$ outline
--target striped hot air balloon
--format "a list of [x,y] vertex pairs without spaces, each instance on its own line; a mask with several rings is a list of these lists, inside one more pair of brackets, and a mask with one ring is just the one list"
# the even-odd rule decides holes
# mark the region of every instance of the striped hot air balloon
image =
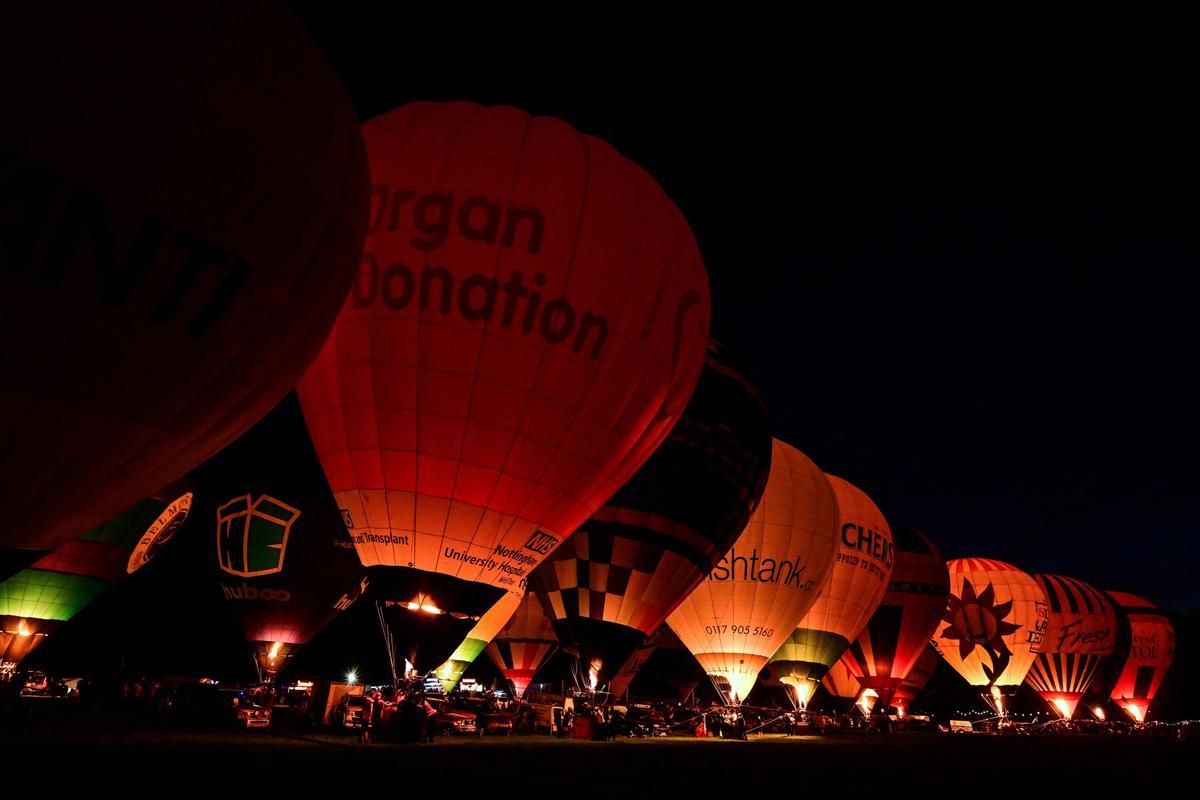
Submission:
[[949,574],[940,552],[924,534],[904,524],[892,527],[896,552],[895,563],[886,593],[868,622],[842,657],[863,688],[874,690],[885,706],[890,706],[894,694],[926,648],[944,613],[949,589]]
[[535,675],[557,650],[558,641],[540,603],[531,592],[524,597],[509,621],[485,648],[487,653],[504,677],[512,683],[515,697],[522,697]]
[[1109,695],[1138,724],[1145,721],[1151,704],[1173,660],[1175,647],[1175,633],[1170,619],[1148,600],[1139,596],[1122,592],[1108,591],[1108,596],[1118,607],[1126,621],[1117,653]]
[[893,692],[891,703],[897,710],[900,716],[904,716],[912,702],[919,696],[935,673],[942,660],[937,651],[932,645],[927,643],[921,652],[916,662],[898,688]]
[[504,594],[481,618],[447,660],[433,672],[440,681],[445,692],[453,691],[458,685],[465,671],[476,659],[513,616],[524,597],[522,593],[510,592]]
[[1026,677],[1026,682],[1045,699],[1050,706],[1065,719],[1069,719],[1096,676],[1102,661],[1113,652],[1116,642],[1116,614],[1111,601],[1098,590],[1080,580],[1060,575],[1036,574],[1035,578],[1045,594],[1048,606],[1048,626],[1042,649]]
[[805,707],[826,671],[834,665],[871,616],[886,592],[895,560],[893,539],[887,522],[882,513],[866,494],[845,480],[829,474],[828,479],[836,497],[839,515],[839,543],[837,559],[827,584],[814,604],[770,661],[769,670],[782,682],[793,689],[798,706]]
[[115,583],[143,565],[154,555],[155,545],[166,540],[187,517],[191,504],[191,495],[187,494],[170,503],[148,498],[72,541],[60,546],[0,584],[0,669],[13,669],[51,634],[90,604]]
[[973,686],[979,689],[984,700],[998,713],[1004,714],[1003,697],[1014,692],[1024,679],[1042,647],[1047,625],[1047,604],[1040,584],[1031,576],[1014,566],[998,560],[981,558],[962,558],[947,562],[951,585],[943,621],[933,641],[942,657]]

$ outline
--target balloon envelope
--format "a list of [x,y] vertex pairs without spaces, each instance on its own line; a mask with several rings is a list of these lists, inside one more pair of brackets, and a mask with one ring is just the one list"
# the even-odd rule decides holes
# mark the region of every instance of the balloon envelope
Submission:
[[1139,724],[1146,719],[1151,704],[1173,661],[1175,646],[1175,633],[1170,619],[1148,600],[1139,596],[1122,592],[1108,591],[1108,595],[1119,608],[1128,625],[1128,636],[1122,636],[1121,646],[1115,654],[1112,686],[1108,695]]
[[837,549],[837,506],[833,491],[823,473],[801,452],[775,438],[767,487],[745,530],[727,554],[667,620],[670,626],[707,672],[738,701],[747,697],[768,657],[776,651],[816,600],[817,593],[829,578]]
[[950,590],[946,611],[933,642],[943,659],[972,685],[980,689],[985,700],[1000,712],[998,697],[1012,692],[1021,684],[1042,647],[1048,624],[1047,602],[1041,587],[1030,575],[1007,563],[992,559],[964,558],[947,562],[950,578]]
[[521,698],[538,671],[558,649],[558,642],[553,632],[550,620],[545,615],[541,604],[533,594],[529,593],[524,596],[516,611],[485,649],[489,656],[505,678],[511,682],[516,697]]
[[898,689],[893,692],[891,703],[903,715],[911,704],[920,694],[933,676],[942,660],[937,651],[931,644],[927,644],[903,681]]
[[367,221],[369,186],[361,134],[348,99],[321,55],[298,24],[271,3],[206,4],[185,2],[142,5],[135,24],[110,8],[88,4],[6,4],[0,22],[0,91],[6,110],[0,121],[0,376],[0,547],[47,550],[84,532],[183,475],[248,429],[285,395],[322,345],[353,279]]
[[935,545],[920,532],[902,524],[891,527],[895,545],[895,561],[886,593],[869,620],[838,662],[848,664],[862,686],[874,690],[885,707],[891,704],[892,696],[925,650],[944,614],[949,587],[949,576],[945,562]]
[[[11,670],[58,628],[72,618],[129,573],[131,552],[148,531],[163,528],[162,520],[181,521],[179,509],[188,502],[188,495],[169,505],[154,499],[144,500],[78,538],[60,546],[0,584],[0,669]],[[148,558],[138,562],[137,568],[147,562]]]
[[466,670],[509,621],[513,616],[524,597],[521,593],[510,592],[504,594],[498,602],[484,614],[446,661],[435,670],[435,675],[440,679],[444,691],[454,691]]
[[1116,645],[1117,631],[1116,613],[1111,601],[1100,591],[1080,580],[1060,575],[1036,574],[1035,578],[1046,596],[1048,607],[1047,630],[1042,647],[1025,680],[1061,717],[1069,719],[1096,676],[1105,657],[1111,655]]
[[805,706],[825,672],[834,665],[871,616],[886,592],[895,557],[892,535],[884,516],[866,494],[843,479],[828,474],[828,479],[837,500],[839,537],[837,558],[828,582],[815,602],[770,661],[770,671],[782,682],[793,688],[799,705]]
[[714,352],[710,352],[691,400],[669,436],[631,480],[533,573],[529,584],[543,604],[560,640],[578,652],[582,663],[600,684],[605,684],[724,555],[744,529],[765,487],[772,452],[768,415],[756,389]]
[[284,668],[297,651],[363,593],[363,571],[322,475],[294,396],[289,397],[239,440],[196,470],[191,477],[196,492],[196,523],[210,543],[211,568],[227,604],[252,650],[261,672],[272,674]]
[[397,108],[364,125],[373,186],[371,224],[357,281],[322,352],[298,387],[308,426],[328,480],[365,566],[387,568],[388,600],[420,595],[445,610],[478,617],[507,591],[522,591],[528,574],[639,469],[677,421],[699,377],[710,317],[707,279],[693,236],[681,214],[649,176],[599,139],[579,133],[563,122],[504,107],[420,103]]

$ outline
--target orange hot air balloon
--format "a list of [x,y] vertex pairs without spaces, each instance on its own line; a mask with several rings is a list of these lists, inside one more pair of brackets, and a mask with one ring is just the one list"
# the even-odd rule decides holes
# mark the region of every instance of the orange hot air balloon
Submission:
[[903,717],[907,713],[907,709],[920,694],[933,676],[942,660],[937,651],[931,644],[927,643],[917,660],[900,685],[892,694],[891,705],[897,709],[899,716]]
[[[845,711],[857,703],[864,694],[856,664],[848,654],[844,654],[825,674],[821,679],[820,683],[829,694],[838,711]],[[872,691],[872,705],[876,696]]]
[[1118,646],[1119,672],[1115,663],[1113,671],[1115,675],[1109,697],[1139,724],[1145,721],[1151,704],[1173,660],[1175,645],[1174,629],[1168,617],[1149,601],[1136,595],[1122,592],[1108,591],[1108,596],[1118,606],[1128,625],[1128,636],[1121,636],[1123,646]]
[[228,444],[282,399],[323,344],[353,280],[368,220],[369,182],[361,133],[350,101],[304,30],[274,3],[142,3],[135,21],[103,4],[7,4],[0,27],[0,83],[5,108],[0,123],[0,525],[0,568],[10,571],[37,556],[13,554],[12,549],[46,551],[88,530],[173,481]]
[[560,121],[505,107],[420,103],[397,108],[364,125],[373,183],[373,212],[359,278],[323,350],[298,387],[312,439],[364,565],[373,568],[372,587],[403,602],[418,594],[441,608],[478,616],[507,591],[523,589],[527,574],[607,500],[646,460],[674,426],[694,389],[703,361],[709,321],[709,289],[694,237],[682,215],[648,174],[601,140],[580,133]]
[[533,594],[529,593],[524,597],[509,621],[484,649],[505,678],[511,682],[516,697],[521,699],[539,669],[551,658],[558,648],[558,641],[540,602]]
[[509,622],[523,599],[524,595],[514,592],[507,592],[484,614],[446,661],[434,671],[435,676],[440,680],[444,691],[453,691],[458,685],[464,673],[493,639]]
[[1092,683],[1104,658],[1112,654],[1116,644],[1117,632],[1116,612],[1111,602],[1102,592],[1079,580],[1059,575],[1037,574],[1035,578],[1044,592],[1048,605],[1048,625],[1042,648],[1026,678],[1026,682],[1045,699],[1050,706],[1066,720],[1072,717],[1079,702]]
[[837,501],[826,477],[803,453],[777,439],[773,441],[771,469],[762,499],[746,528],[733,547],[705,579],[668,618],[668,623],[730,702],[741,702],[749,693],[768,658],[776,651],[816,600],[817,594],[829,579],[838,545]]
[[933,641],[941,656],[972,685],[979,689],[985,701],[999,714],[1004,715],[1003,697],[1014,692],[1024,679],[1043,645],[1048,615],[1045,595],[1036,580],[1018,568],[995,559],[964,558],[947,562],[950,578],[950,593],[942,623]]
[[824,673],[833,666],[874,612],[887,589],[895,558],[892,535],[884,516],[866,494],[842,479],[829,475],[828,480],[836,496],[839,514],[839,551],[828,584],[810,609],[781,647],[771,658],[769,668],[774,676],[793,690],[799,705],[805,707]]
[[939,551],[927,537],[909,526],[899,525],[892,528],[895,545],[895,561],[887,591],[872,616],[840,661],[853,664],[852,672],[859,677],[862,686],[874,690],[885,707],[891,704],[892,696],[928,645],[929,640],[942,620],[949,590],[949,578],[946,565]]

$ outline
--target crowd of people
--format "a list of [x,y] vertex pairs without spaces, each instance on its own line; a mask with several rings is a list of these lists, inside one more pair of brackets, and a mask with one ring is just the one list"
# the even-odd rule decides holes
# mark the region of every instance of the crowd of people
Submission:
[[437,734],[437,711],[420,688],[413,684],[394,688],[373,689],[364,694],[362,740],[367,743],[384,740],[403,742],[432,742]]

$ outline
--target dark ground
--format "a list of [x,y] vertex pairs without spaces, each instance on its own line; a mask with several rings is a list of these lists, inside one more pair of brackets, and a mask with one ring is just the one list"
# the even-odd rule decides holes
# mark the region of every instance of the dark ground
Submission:
[[815,791],[908,791],[951,793],[955,796],[1044,796],[1045,791],[1066,790],[1078,798],[1089,792],[1148,792],[1155,786],[1183,785],[1200,755],[1199,741],[1159,737],[938,735],[913,733],[832,735],[824,737],[753,737],[749,743],[678,738],[589,743],[538,737],[440,739],[433,745],[361,744],[355,737],[279,729],[270,733],[234,734],[173,731],[148,720],[73,710],[39,709],[27,719],[0,721],[0,759],[9,775],[27,776],[41,783],[81,782],[90,792],[112,788],[172,796],[208,796],[210,785],[222,795],[275,797],[299,788],[308,796],[356,797],[381,791],[393,796],[448,797],[671,797],[750,797],[780,790],[798,798]]

